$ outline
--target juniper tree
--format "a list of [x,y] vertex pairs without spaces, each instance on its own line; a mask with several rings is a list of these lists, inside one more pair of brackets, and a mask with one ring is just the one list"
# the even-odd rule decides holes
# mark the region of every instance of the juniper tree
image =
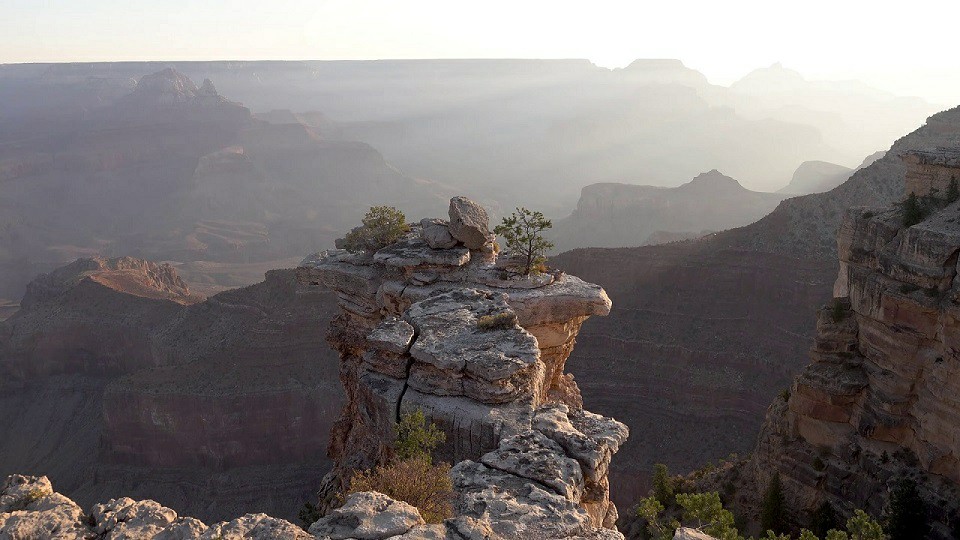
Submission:
[[523,274],[528,275],[540,268],[546,259],[545,255],[548,250],[554,247],[552,243],[543,238],[541,232],[552,227],[552,223],[540,211],[532,211],[519,206],[510,216],[504,217],[501,224],[494,228],[494,232],[499,236],[503,237],[509,250],[524,261]]

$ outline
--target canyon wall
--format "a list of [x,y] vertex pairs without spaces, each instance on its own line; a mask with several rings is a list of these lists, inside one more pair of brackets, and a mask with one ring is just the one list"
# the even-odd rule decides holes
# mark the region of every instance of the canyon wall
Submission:
[[[833,302],[819,311],[810,364],[769,410],[752,459],[746,464],[747,480],[737,503],[747,508],[758,508],[757,494],[762,493],[774,473],[780,473],[792,521],[805,526],[818,508],[827,503],[843,516],[860,507],[877,516],[886,511],[892,491],[903,478],[916,482],[934,525],[928,538],[950,539],[960,521],[960,322],[960,283],[956,280],[960,238],[960,203],[940,199],[925,202],[925,217],[918,223],[905,223],[904,205],[870,209],[862,207],[849,209],[837,236],[841,271],[835,285]],[[922,161],[913,153],[905,154],[907,169],[904,180],[911,192],[929,193],[931,186],[960,172],[947,151],[933,166],[933,150],[924,152]]]

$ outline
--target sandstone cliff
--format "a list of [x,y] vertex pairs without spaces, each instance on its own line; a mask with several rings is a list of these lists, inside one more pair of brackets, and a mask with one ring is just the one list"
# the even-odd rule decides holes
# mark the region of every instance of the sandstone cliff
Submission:
[[905,166],[898,155],[914,150],[947,146],[960,137],[960,108],[933,115],[925,125],[896,141],[886,156],[853,174],[845,184],[829,192],[787,199],[768,216],[750,225],[689,242],[629,249],[578,249],[554,257],[551,264],[604,287],[617,302],[608,317],[593,320],[582,330],[569,364],[594,412],[614,416],[646,436],[628,440],[612,468],[615,501],[623,508],[645,493],[652,464],[662,461],[678,472],[689,471],[734,452],[744,455],[751,451],[768,405],[802,371],[815,329],[810,322],[830,296],[837,275],[836,236],[845,208],[855,205],[885,206],[903,197]]
[[[746,466],[737,503],[750,512],[774,472],[781,476],[791,519],[798,525],[808,524],[813,512],[826,502],[844,516],[861,507],[877,516],[884,512],[895,484],[906,477],[915,481],[936,525],[928,538],[949,539],[960,514],[960,335],[960,281],[955,280],[960,243],[959,204],[941,202],[928,201],[930,215],[917,224],[904,224],[904,209],[900,205],[879,209],[853,208],[848,211],[838,234],[840,272],[834,288],[834,302],[818,312],[816,340],[810,356],[812,363],[797,377],[789,393],[777,399],[768,411],[754,454]],[[960,164],[951,158],[953,151],[932,150],[903,155],[908,167],[902,180],[908,191],[927,193],[960,172]]]
[[[599,529],[612,528],[618,513],[609,498],[608,464],[628,434],[624,424],[584,411],[579,389],[564,367],[581,325],[589,316],[608,314],[611,302],[601,288],[560,272],[519,278],[497,264],[484,211],[471,201],[453,199],[450,208],[451,225],[427,219],[399,242],[372,253],[326,252],[306,260],[298,270],[301,281],[325,285],[336,293],[342,313],[332,323],[328,339],[341,356],[341,377],[348,399],[331,437],[330,455],[336,463],[320,490],[321,507],[329,508],[343,491],[353,471],[379,464],[392,455],[393,427],[402,413],[419,409],[448,434],[436,457],[458,464],[453,469],[457,515],[481,520],[502,538],[562,538],[599,533]],[[487,328],[483,321],[491,316],[506,323]],[[434,250],[438,242],[449,247]]]

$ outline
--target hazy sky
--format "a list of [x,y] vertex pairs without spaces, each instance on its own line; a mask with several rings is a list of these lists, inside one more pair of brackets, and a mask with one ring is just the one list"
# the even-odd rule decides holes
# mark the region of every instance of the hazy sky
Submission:
[[960,104],[960,36],[951,30],[960,16],[960,0],[914,0],[910,2],[830,0],[782,1],[727,1],[489,0],[470,2],[445,0],[0,0],[0,62],[139,60],[264,59],[479,58],[586,58],[606,67],[621,67],[636,58],[679,58],[718,84],[728,84],[751,70],[778,61],[812,79],[858,79],[898,94],[919,95],[941,104]]

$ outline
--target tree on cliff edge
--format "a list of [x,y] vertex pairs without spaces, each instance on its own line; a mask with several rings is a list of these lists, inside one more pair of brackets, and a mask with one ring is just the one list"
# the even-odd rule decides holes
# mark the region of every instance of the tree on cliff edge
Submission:
[[494,232],[505,239],[508,248],[514,255],[520,257],[523,261],[523,275],[528,276],[533,272],[538,273],[542,270],[546,252],[554,247],[552,243],[543,238],[541,232],[552,227],[552,223],[540,211],[532,211],[519,206],[512,215],[503,218],[501,225],[495,227]]

